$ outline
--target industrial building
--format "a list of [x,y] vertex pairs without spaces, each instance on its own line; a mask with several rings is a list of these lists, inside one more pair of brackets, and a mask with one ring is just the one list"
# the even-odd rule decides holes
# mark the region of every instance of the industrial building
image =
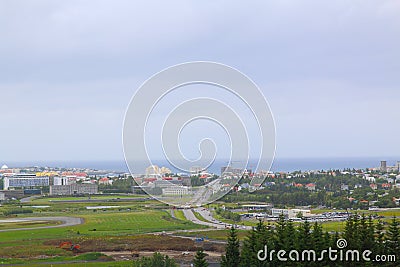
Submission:
[[69,184],[69,180],[68,177],[62,176],[63,177],[55,176],[53,180],[54,185],[67,185]]
[[163,188],[162,190],[162,194],[165,196],[174,196],[189,195],[191,192],[189,188],[190,187],[182,186],[170,186],[172,187]]
[[4,176],[3,181],[4,187],[3,185],[4,190],[8,190],[11,188],[25,188],[30,187],[28,188],[34,187],[49,186],[49,177],[39,177],[34,174],[17,173],[10,176]]
[[50,186],[50,195],[78,195],[97,194],[98,192],[98,185],[94,184],[71,184],[69,185],[54,185]]
[[11,199],[16,198],[14,199],[19,199],[24,197],[24,190],[0,190],[0,194],[4,194],[5,199]]
[[281,215],[282,213],[285,217],[286,218],[291,219],[296,218],[300,213],[302,217],[310,217],[311,215],[311,211],[307,209],[279,209],[273,208],[272,210],[271,208],[272,216],[277,217]]

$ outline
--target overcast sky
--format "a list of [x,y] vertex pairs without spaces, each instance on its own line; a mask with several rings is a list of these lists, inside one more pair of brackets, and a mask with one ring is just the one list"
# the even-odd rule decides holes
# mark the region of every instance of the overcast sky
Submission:
[[171,65],[194,60],[216,61],[235,67],[253,79],[259,86],[269,102],[274,115],[276,124],[278,157],[329,157],[374,156],[391,157],[400,156],[400,1],[220,1],[35,1],[1,0],[0,5],[0,162],[35,160],[123,160],[122,143],[122,125],[125,111],[130,99],[139,86],[153,74]]

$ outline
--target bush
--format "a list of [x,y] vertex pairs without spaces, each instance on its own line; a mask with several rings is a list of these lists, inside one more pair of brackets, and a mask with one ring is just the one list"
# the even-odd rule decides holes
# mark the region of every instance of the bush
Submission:
[[6,216],[18,214],[26,214],[33,213],[33,210],[29,209],[18,209],[14,210],[8,210],[3,212],[4,215]]
[[224,210],[220,208],[217,208],[216,211],[217,214],[226,219],[232,220],[236,222],[239,222],[241,220],[241,216],[240,215],[227,210]]
[[152,257],[144,257],[139,260],[137,260],[133,261],[133,266],[136,267],[157,267],[161,266],[168,267],[174,267],[179,266],[175,263],[174,259],[172,259],[167,256],[163,256],[162,254],[158,253],[154,253]]

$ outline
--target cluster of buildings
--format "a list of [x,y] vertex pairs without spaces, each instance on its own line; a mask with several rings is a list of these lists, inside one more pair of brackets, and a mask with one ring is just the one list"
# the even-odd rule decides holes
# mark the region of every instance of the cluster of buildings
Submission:
[[389,166],[387,165],[387,161],[381,161],[381,164],[379,170],[384,173],[389,172],[397,172],[395,171],[399,172],[400,170],[400,161],[397,161],[395,165],[391,166]]
[[25,168],[10,168],[4,164],[0,170],[0,187],[2,184],[2,189],[0,192],[0,200],[3,200],[7,198],[16,198],[21,197],[19,192],[22,192],[22,197],[24,194],[41,194],[43,189],[49,190],[49,195],[73,195],[94,194],[98,194],[98,185],[112,185],[113,179],[114,177],[118,177],[119,173],[109,173],[105,171],[101,171],[86,169],[82,170],[35,167]]
[[252,175],[253,173],[251,169],[233,168],[235,167],[229,166],[224,166],[222,167],[221,168],[221,175],[222,177],[227,176],[237,176],[248,175]]
[[160,167],[156,165],[152,165],[147,167],[144,175],[138,175],[133,178],[137,186],[132,187],[133,192],[139,192],[140,190],[144,190],[153,194],[168,197],[184,196],[193,195],[194,193],[192,189],[192,180],[195,175],[198,179],[203,180],[204,184],[210,181],[213,177],[213,175],[209,174],[206,169],[201,167],[195,166],[191,167],[188,174],[172,174],[170,169],[164,167]]
[[192,194],[191,187],[191,181],[189,176],[160,177],[159,176],[153,177],[146,177],[140,176],[142,177],[134,177],[134,181],[138,186],[133,186],[133,193],[137,190],[141,190],[143,189],[148,192],[153,192],[153,194],[167,196],[177,196],[190,195]]
[[271,212],[272,217],[279,217],[282,213],[286,218],[290,219],[304,217],[311,217],[311,210],[307,209],[281,209],[273,208],[272,207]]

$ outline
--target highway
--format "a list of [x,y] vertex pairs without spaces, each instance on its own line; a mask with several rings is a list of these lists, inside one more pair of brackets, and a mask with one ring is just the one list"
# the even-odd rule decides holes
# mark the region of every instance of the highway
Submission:
[[[220,221],[214,218],[209,210],[205,208],[201,208],[189,209],[184,209],[183,212],[187,220],[189,220],[196,224],[203,225],[219,229],[226,229],[226,227],[231,227],[232,225]],[[199,213],[204,219],[208,221],[209,222],[202,221],[196,218],[196,217],[193,212],[194,211],[195,211]],[[241,226],[237,228],[248,230],[250,230],[253,228],[249,226]]]
[[225,227],[225,225],[222,225],[217,223],[209,222],[205,222],[200,220],[196,218],[191,209],[184,209],[183,212],[187,220],[191,221],[194,223],[201,225],[203,225],[216,228],[219,229],[224,229]]

